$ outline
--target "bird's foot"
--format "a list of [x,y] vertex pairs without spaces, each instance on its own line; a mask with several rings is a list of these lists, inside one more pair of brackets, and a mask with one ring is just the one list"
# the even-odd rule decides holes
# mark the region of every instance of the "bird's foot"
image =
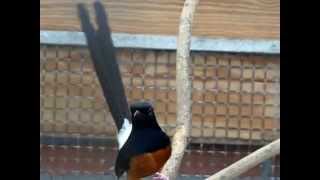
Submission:
[[166,176],[158,172],[153,176],[152,180],[168,180],[170,179]]

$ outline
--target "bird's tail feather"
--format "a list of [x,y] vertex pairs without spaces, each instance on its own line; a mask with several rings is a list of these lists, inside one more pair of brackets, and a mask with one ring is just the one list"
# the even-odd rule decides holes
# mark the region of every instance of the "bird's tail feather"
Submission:
[[111,33],[108,23],[107,15],[103,6],[99,1],[94,2],[94,6],[98,28],[96,31],[90,22],[89,14],[83,3],[78,5],[78,14],[80,19],[82,30],[86,37],[88,46],[95,69],[105,97],[110,110],[118,130],[120,129],[123,123],[124,118],[131,119],[130,113],[122,81],[121,76],[116,58],[115,49],[112,42]]

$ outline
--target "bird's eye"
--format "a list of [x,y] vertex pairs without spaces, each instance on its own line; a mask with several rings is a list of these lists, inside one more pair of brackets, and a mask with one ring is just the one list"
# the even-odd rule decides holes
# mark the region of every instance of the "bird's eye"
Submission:
[[148,110],[148,115],[151,115],[149,116],[153,115],[153,110],[154,109],[150,108]]

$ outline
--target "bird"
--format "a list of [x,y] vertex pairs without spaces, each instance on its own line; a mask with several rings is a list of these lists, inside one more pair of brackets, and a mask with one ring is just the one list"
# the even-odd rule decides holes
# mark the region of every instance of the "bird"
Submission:
[[171,142],[169,136],[162,130],[157,121],[153,105],[149,102],[143,100],[132,103],[129,107],[126,96],[116,56],[116,51],[112,41],[110,28],[108,24],[108,18],[105,9],[100,1],[95,1],[93,5],[95,12],[97,27],[96,31],[90,20],[88,11],[82,2],[77,5],[81,28],[85,35],[90,55],[106,101],[108,105],[117,129],[118,152],[115,163],[115,173],[118,179],[126,172],[128,180],[138,180],[148,176],[155,175],[154,179],[169,179],[159,173],[162,168],[171,155]]
[[147,102],[136,102],[130,106],[132,117],[132,131],[130,136],[120,150],[116,160],[116,164],[115,169],[117,177],[119,177],[125,172],[127,172],[128,178],[130,180],[135,180],[152,175],[158,172],[169,158],[171,154],[171,144],[170,139],[164,131],[163,132],[156,120],[154,110],[151,104]]

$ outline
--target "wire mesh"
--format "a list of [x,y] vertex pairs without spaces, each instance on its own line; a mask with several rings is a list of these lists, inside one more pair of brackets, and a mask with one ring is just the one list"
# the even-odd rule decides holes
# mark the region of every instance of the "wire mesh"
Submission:
[[[192,73],[193,91],[191,144],[186,152],[180,171],[182,175],[209,175],[219,170],[251,152],[255,149],[279,137],[280,129],[279,123],[280,115],[280,63],[279,56],[272,55],[234,54],[203,52],[192,52]],[[72,46],[54,46],[40,45],[40,152],[41,172],[58,175],[71,173],[76,174],[98,174],[111,173],[116,153],[116,145],[114,139],[116,131],[112,118],[104,99],[101,88],[92,65],[88,50],[84,47]],[[162,128],[171,136],[174,132],[176,116],[175,70],[175,60],[176,56],[174,51],[165,51],[126,49],[118,49],[117,54],[124,85],[129,102],[140,100],[148,100],[154,104],[157,118]],[[271,176],[279,177],[280,161],[277,157],[272,159]],[[243,176],[260,176],[262,167],[258,166]]]

